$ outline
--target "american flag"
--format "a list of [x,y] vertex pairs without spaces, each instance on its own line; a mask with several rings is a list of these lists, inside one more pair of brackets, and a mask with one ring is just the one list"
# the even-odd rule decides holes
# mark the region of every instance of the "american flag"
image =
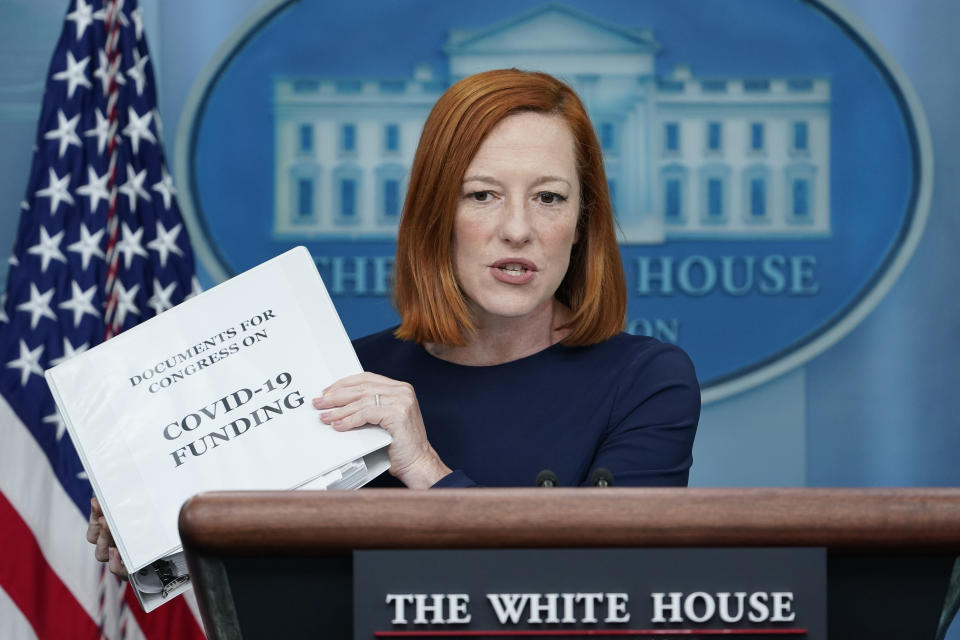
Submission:
[[50,65],[27,188],[0,315],[0,638],[203,638],[192,606],[181,597],[150,614],[143,613],[126,583],[120,583],[96,561],[84,535],[92,492],[43,377],[43,371],[180,302],[197,290],[193,257],[164,158],[153,74],[137,0],[72,0]]

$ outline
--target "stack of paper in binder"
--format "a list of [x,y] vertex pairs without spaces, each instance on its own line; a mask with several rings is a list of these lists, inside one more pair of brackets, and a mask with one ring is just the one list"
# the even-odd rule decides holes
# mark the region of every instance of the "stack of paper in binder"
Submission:
[[337,379],[362,371],[360,365],[307,249],[299,247],[244,273],[46,372],[46,377],[144,608],[150,610],[189,587],[177,530],[177,516],[182,503],[197,492],[214,490],[357,488],[388,468],[384,449],[391,439],[381,428],[369,426],[342,434],[321,423],[309,400]]

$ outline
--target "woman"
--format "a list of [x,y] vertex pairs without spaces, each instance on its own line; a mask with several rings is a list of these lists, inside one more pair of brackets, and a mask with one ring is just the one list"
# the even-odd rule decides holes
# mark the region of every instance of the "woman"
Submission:
[[355,341],[355,346],[366,373],[340,380],[313,400],[322,420],[341,431],[376,422],[392,434],[390,474],[406,487],[491,485],[530,487],[541,469],[552,469],[562,484],[586,484],[597,467],[610,469],[618,485],[686,485],[700,404],[699,389],[691,363],[682,351],[649,338],[622,334],[627,296],[598,140],[580,101],[570,88],[547,74],[500,69],[471,76],[453,85],[437,102],[425,125],[414,161],[398,238],[394,297],[403,322],[398,328]]
[[[686,485],[700,406],[699,389],[691,362],[681,350],[650,338],[622,334],[626,303],[625,283],[598,141],[581,102],[570,88],[547,74],[500,69],[471,76],[453,85],[438,101],[427,120],[414,161],[398,237],[394,298],[403,323],[397,328],[357,340],[354,345],[366,372],[337,381],[313,400],[322,420],[340,431],[377,423],[394,436],[389,451],[393,481],[411,488],[471,486],[533,486],[539,471],[550,468],[564,485],[586,484],[596,468],[608,468],[618,485]],[[114,574],[126,575],[95,501],[87,534],[100,561],[107,561]]]

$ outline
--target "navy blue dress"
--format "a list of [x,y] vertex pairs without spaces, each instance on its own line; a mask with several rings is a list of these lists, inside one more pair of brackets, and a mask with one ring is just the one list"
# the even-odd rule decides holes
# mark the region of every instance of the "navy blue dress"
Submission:
[[[563,485],[589,484],[593,469],[603,466],[612,472],[617,486],[686,486],[692,459],[691,453],[700,411],[700,390],[691,361],[681,349],[648,337],[620,334],[604,342],[586,347],[567,347],[559,343],[524,358],[494,366],[463,366],[435,358],[417,343],[397,340],[389,330],[353,341],[364,370],[410,383],[415,389],[430,443],[453,472],[434,485],[440,487],[488,486],[493,487],[532,487],[540,470],[551,469]],[[399,486],[399,482],[386,473],[370,486]]]

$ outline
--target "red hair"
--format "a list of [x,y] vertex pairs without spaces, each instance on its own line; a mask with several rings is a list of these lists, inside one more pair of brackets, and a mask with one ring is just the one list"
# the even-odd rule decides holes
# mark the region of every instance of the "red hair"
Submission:
[[426,121],[414,159],[397,241],[394,300],[403,321],[395,333],[400,339],[463,346],[475,329],[466,300],[454,276],[452,238],[457,202],[465,172],[484,139],[505,118],[520,111],[560,115],[573,133],[581,197],[577,244],[573,246],[569,268],[554,297],[571,309],[573,315],[563,327],[569,331],[562,343],[572,346],[593,344],[607,339],[623,330],[626,306],[626,283],[616,237],[600,145],[582,103],[571,88],[548,74],[510,69],[481,72],[458,81],[439,98]]

